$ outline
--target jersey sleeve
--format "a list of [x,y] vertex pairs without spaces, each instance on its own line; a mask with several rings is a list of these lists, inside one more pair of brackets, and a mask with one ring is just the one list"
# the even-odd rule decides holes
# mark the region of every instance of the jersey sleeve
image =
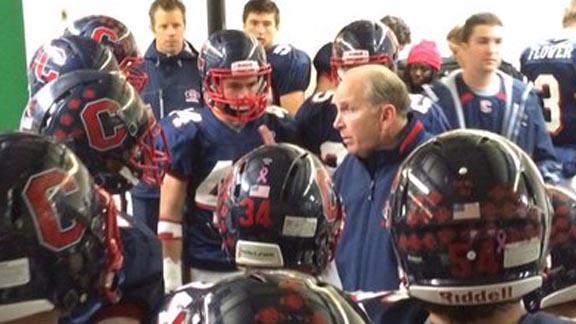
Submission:
[[197,145],[194,144],[198,135],[198,128],[196,123],[201,121],[202,117],[198,111],[194,109],[175,111],[161,121],[162,128],[164,129],[170,154],[170,163],[168,167],[168,172],[173,175],[180,178],[185,178],[192,174],[193,171]]

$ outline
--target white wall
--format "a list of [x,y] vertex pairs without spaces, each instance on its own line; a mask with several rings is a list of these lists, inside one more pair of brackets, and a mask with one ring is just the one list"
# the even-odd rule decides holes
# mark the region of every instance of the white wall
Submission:
[[[512,63],[517,64],[519,54],[530,42],[553,35],[560,29],[563,9],[569,0],[553,0],[541,1],[531,0],[519,2],[507,0],[436,0],[432,1],[414,0],[391,0],[387,1],[365,0],[275,0],[281,11],[281,20],[278,41],[290,43],[308,52],[312,58],[317,49],[327,41],[332,39],[341,27],[356,19],[378,19],[387,14],[403,17],[412,29],[413,45],[423,38],[436,40],[443,55],[448,55],[449,51],[444,41],[446,34],[454,24],[479,11],[491,11],[499,15],[508,31],[504,43],[504,58]],[[148,10],[152,0],[23,0],[28,61],[35,50],[45,41],[60,35],[66,23],[61,18],[64,9],[68,16],[68,21],[90,14],[105,14],[121,20],[133,31],[141,51],[145,51],[154,36],[149,29]],[[198,49],[207,37],[206,0],[183,0],[187,8],[187,30],[186,37]],[[241,18],[244,0],[226,0],[226,14],[227,28],[241,29],[242,25]],[[408,55],[406,49],[401,56]]]

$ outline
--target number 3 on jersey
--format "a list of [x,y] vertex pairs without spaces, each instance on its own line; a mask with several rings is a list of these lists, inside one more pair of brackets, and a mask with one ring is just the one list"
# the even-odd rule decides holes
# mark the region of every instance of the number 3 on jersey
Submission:
[[560,90],[558,80],[551,74],[540,74],[535,80],[535,86],[538,93],[543,102],[544,113],[547,129],[551,135],[557,134],[562,128],[560,101]]

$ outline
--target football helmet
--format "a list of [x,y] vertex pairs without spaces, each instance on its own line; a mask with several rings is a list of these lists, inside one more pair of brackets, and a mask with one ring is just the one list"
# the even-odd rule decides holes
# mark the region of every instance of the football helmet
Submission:
[[193,292],[188,288],[176,298],[172,298],[170,304],[159,313],[158,323],[162,324],[185,323],[213,323],[217,324],[274,323],[281,324],[286,323],[346,323],[357,324],[370,322],[364,312],[352,301],[340,291],[332,286],[317,281],[314,277],[298,272],[282,270],[284,271],[272,271],[252,272],[225,279],[209,287],[200,288]]
[[110,47],[120,66],[120,70],[125,74],[128,80],[136,89],[139,93],[143,90],[148,80],[147,74],[138,67],[143,61],[132,33],[123,23],[112,17],[101,15],[91,15],[79,19],[72,22],[64,31],[64,35],[76,35],[93,39],[98,42]]
[[547,185],[547,192],[550,198],[554,209],[550,238],[550,257],[547,271],[542,288],[537,291],[532,297],[525,301],[528,309],[534,310],[553,306],[567,302],[576,301],[576,195],[572,190],[557,186]]
[[[198,59],[198,66],[203,82],[203,89],[207,104],[213,112],[224,120],[233,121],[239,121],[245,123],[259,118],[265,113],[267,98],[270,91],[271,83],[270,78],[271,68],[267,61],[264,49],[254,37],[237,30],[224,30],[212,34],[203,46]],[[224,93],[224,80],[236,79],[256,76],[257,80],[253,87],[253,94],[243,96],[239,98],[227,98]]]
[[51,310],[55,308],[65,313],[82,304],[94,296],[107,295],[113,301],[116,297],[116,286],[103,286],[107,278],[117,283],[117,274],[123,262],[122,253],[116,221],[116,210],[109,195],[94,186],[88,171],[72,151],[48,138],[33,134],[17,133],[8,133],[0,135],[0,258],[0,274],[2,283],[0,287],[0,323]]
[[117,61],[108,48],[90,39],[77,36],[71,35],[56,38],[38,48],[33,56],[28,69],[28,80],[30,97],[34,96],[42,87],[59,76],[73,71],[86,69],[110,72],[119,70]]
[[20,127],[21,131],[30,131],[38,134],[52,136],[70,146],[88,168],[98,184],[112,193],[120,193],[129,189],[140,179],[150,184],[160,184],[169,157],[164,132],[154,118],[149,106],[145,105],[133,87],[120,74],[84,70],[65,74],[44,87],[29,103],[22,117]]
[[249,153],[236,162],[231,171],[224,179],[219,191],[216,213],[220,230],[226,250],[239,266],[275,268],[285,267],[300,270],[316,275],[322,272],[335,255],[335,250],[343,223],[343,214],[341,202],[334,190],[328,171],[316,156],[305,150],[290,144],[263,145]]
[[391,199],[385,215],[390,227],[395,249],[411,296],[431,303],[447,305],[468,305],[491,304],[516,300],[542,285],[542,272],[547,254],[550,227],[551,207],[542,178],[532,159],[513,143],[496,134],[477,130],[456,130],[442,134],[416,149],[403,163],[391,189]]
[[382,64],[395,71],[395,63],[398,53],[398,42],[395,35],[388,27],[381,23],[367,20],[358,20],[344,27],[337,35],[333,43],[331,61],[331,75],[334,85],[339,83],[346,67],[351,67],[366,64]]

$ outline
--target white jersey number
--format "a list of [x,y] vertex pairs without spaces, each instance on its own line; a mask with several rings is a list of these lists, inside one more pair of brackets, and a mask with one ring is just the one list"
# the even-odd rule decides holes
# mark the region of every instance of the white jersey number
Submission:
[[558,133],[562,126],[560,118],[561,114],[560,105],[560,90],[558,80],[551,74],[540,74],[534,82],[536,90],[540,93],[547,87],[549,94],[546,98],[542,97],[544,107],[543,107],[549,116],[546,121],[547,130],[552,134]]

